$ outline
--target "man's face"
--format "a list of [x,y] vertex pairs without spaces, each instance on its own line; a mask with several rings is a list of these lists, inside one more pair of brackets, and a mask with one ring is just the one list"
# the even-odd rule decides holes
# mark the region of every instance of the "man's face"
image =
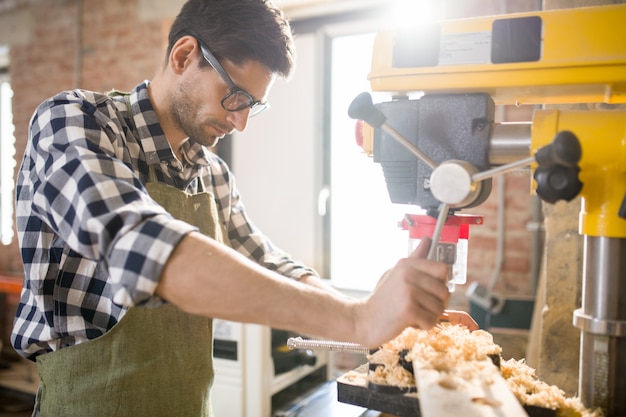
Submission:
[[[231,133],[235,130],[242,131],[246,128],[251,109],[248,107],[238,111],[228,111],[223,107],[222,102],[232,89],[219,73],[209,66],[200,68],[198,62],[194,61],[185,71],[171,93],[171,98],[169,111],[176,128],[182,131],[191,140],[208,147],[215,146],[224,135]],[[221,65],[237,88],[244,90],[256,101],[265,101],[275,77],[267,68],[257,61],[249,61],[240,66],[236,66],[228,61],[222,61]],[[199,59],[205,59],[201,54],[197,54]]]

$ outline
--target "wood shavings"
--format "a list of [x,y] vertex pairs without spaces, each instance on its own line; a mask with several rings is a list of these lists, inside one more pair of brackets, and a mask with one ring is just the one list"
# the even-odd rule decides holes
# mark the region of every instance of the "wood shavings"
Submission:
[[[415,363],[421,368],[439,372],[439,377],[435,382],[441,389],[463,391],[473,381],[479,381],[483,384],[490,384],[493,373],[493,359],[497,358],[501,376],[514,395],[521,404],[557,410],[557,417],[602,417],[602,411],[586,409],[577,397],[567,398],[563,391],[538,379],[534,369],[527,366],[524,360],[511,359],[506,361],[501,360],[501,347],[493,342],[493,337],[489,332],[482,330],[471,332],[465,326],[442,323],[427,331],[408,327],[399,336],[385,344],[376,352],[368,356],[370,363],[382,365],[374,368],[367,375],[367,380],[379,384],[385,384],[403,387],[416,384],[413,372],[403,367],[400,359]],[[498,407],[488,402],[492,399],[475,396],[471,401],[487,406]],[[400,354],[404,349],[405,355]]]

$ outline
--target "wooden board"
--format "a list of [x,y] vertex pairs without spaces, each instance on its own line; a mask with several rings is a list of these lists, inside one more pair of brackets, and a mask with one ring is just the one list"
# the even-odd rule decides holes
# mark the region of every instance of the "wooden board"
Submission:
[[[372,389],[367,382],[368,365],[366,364],[337,378],[337,401],[359,406],[400,417],[446,417],[450,415],[457,417],[488,416],[503,416],[556,417],[556,410],[539,407],[524,405],[525,413],[520,413],[519,404],[501,376],[497,367],[492,368],[496,370],[494,384],[480,384],[480,389],[474,387],[464,393],[449,389],[445,389],[439,384],[441,373],[418,368],[422,375],[422,388],[426,393],[403,393],[398,389],[394,392],[392,385],[388,392],[380,389]],[[479,407],[477,403],[472,403],[472,398],[494,398],[503,404],[493,408]],[[421,401],[427,401],[424,409],[421,405]],[[464,408],[470,402],[469,408]],[[464,411],[457,411],[460,407]],[[423,414],[428,411],[429,415]],[[475,397],[471,396],[473,392]]]
[[528,417],[527,413],[509,388],[506,382],[500,374],[498,368],[489,361],[475,379],[466,379],[433,369],[425,368],[418,362],[414,360],[413,365],[418,390],[420,410],[422,417]]

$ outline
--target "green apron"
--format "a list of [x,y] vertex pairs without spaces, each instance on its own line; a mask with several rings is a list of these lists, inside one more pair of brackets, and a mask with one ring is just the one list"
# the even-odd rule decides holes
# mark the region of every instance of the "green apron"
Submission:
[[[39,356],[37,362],[41,382],[37,396],[34,416],[38,409],[41,417],[141,416],[160,417],[211,417],[210,389],[213,382],[212,349],[213,345],[212,320],[184,313],[171,304],[155,308],[132,307],[110,331],[96,339]],[[150,170],[151,181],[146,184],[150,196],[175,217],[195,225],[206,235],[224,243],[225,230],[219,218],[215,201],[212,194],[205,192],[193,195],[156,181],[153,166]]]

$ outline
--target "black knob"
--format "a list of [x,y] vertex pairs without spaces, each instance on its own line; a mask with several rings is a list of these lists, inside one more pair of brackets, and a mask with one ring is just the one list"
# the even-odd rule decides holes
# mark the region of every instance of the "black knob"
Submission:
[[582,151],[579,140],[572,132],[566,131],[561,131],[555,137],[552,143],[538,150],[535,156],[538,166],[534,174],[534,178],[537,183],[536,193],[544,201],[552,204],[559,200],[570,201],[578,195],[583,185],[578,176],[580,169],[578,165],[582,155]]
[[561,165],[553,165],[547,168],[539,168],[535,170],[534,177],[537,183],[536,193],[543,200],[552,204],[559,200],[570,201],[578,195],[583,185],[578,178],[579,168],[567,167]]
[[562,131],[557,133],[551,144],[543,147],[538,150],[535,156],[538,164],[545,166],[556,164],[568,167],[576,167],[582,156],[582,151],[580,143],[576,135],[569,131]]
[[351,103],[348,110],[348,114],[352,119],[363,120],[371,126],[376,128],[381,126],[386,120],[385,116],[373,103],[371,95],[367,92],[363,92],[358,95]]

